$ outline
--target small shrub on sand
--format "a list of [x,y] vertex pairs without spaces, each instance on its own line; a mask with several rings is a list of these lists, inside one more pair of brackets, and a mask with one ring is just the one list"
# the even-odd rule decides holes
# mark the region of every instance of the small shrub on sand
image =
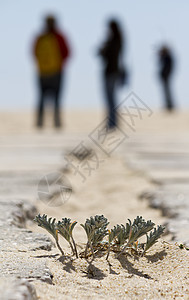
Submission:
[[[102,215],[97,215],[88,219],[87,218],[84,224],[80,224],[83,228],[87,236],[87,241],[84,253],[84,258],[86,258],[92,255],[93,259],[95,258],[95,253],[99,251],[106,251],[107,253],[106,259],[108,259],[110,251],[118,252],[118,256],[126,251],[130,250],[131,252],[137,254],[135,255],[143,256],[147,250],[154,245],[163,233],[165,228],[159,224],[155,229],[155,224],[151,220],[145,221],[141,216],[137,216],[132,223],[129,218],[125,225],[122,224],[114,226],[111,230],[108,229],[109,221]],[[54,237],[56,244],[62,255],[64,255],[64,253],[58,242],[58,234],[62,236],[69,244],[72,250],[73,255],[75,255],[78,259],[78,253],[77,249],[76,244],[73,237],[73,230],[77,223],[76,221],[72,222],[70,218],[62,218],[62,221],[56,222],[56,219],[48,218],[46,214],[41,216],[40,214],[35,217],[34,221],[41,227],[45,229]],[[140,238],[143,236],[146,236],[146,242],[140,242]],[[81,258],[83,255],[83,253],[80,253]]]

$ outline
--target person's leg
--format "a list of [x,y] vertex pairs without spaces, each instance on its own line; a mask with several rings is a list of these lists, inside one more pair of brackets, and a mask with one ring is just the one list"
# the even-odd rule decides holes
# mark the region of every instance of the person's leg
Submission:
[[61,127],[61,124],[60,111],[59,95],[56,93],[55,94],[55,106],[54,117],[54,121],[55,127]]
[[54,121],[55,127],[61,127],[61,123],[60,110],[60,93],[62,81],[62,78],[61,74],[58,74],[55,79],[55,83],[54,98],[55,96],[54,102],[55,100],[54,105],[55,105],[54,112]]
[[38,127],[42,127],[43,126],[43,122],[44,108],[45,90],[44,88],[42,79],[40,77],[39,82],[39,91],[40,89],[39,93],[40,93],[38,105],[37,112],[37,125]]
[[164,81],[164,88],[165,96],[166,108],[169,110],[173,110],[174,108],[174,106],[171,94],[170,87],[170,83],[168,79]]
[[109,74],[105,76],[105,90],[106,98],[108,109],[108,127],[111,128],[116,127],[117,123],[116,108],[115,110],[116,105],[115,92],[116,88],[116,84],[117,78],[116,74]]

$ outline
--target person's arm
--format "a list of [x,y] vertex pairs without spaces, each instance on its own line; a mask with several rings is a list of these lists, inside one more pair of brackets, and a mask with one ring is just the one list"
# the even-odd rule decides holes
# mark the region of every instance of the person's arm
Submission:
[[109,47],[109,43],[107,42],[105,43],[104,44],[100,49],[99,48],[98,55],[99,55],[103,57],[104,58],[106,58],[108,53]]
[[64,36],[57,33],[56,32],[56,36],[59,44],[62,57],[62,58],[64,61],[68,59],[70,56],[70,48],[66,39]]

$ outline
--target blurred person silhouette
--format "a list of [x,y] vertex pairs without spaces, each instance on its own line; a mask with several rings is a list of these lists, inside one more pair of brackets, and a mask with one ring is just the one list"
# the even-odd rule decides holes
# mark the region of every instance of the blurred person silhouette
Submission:
[[38,104],[37,113],[37,126],[42,128],[43,124],[44,108],[47,96],[51,96],[51,98],[54,102],[54,121],[55,127],[61,127],[60,110],[60,93],[62,82],[64,75],[63,69],[67,60],[70,55],[70,50],[66,39],[63,34],[58,31],[57,26],[56,18],[52,15],[48,15],[45,19],[45,26],[44,30],[36,39],[34,43],[34,48],[33,50],[35,59],[36,59],[38,70],[38,82],[40,95]]
[[103,62],[103,78],[104,88],[107,106],[108,112],[108,120],[107,129],[114,129],[117,125],[116,102],[116,91],[119,85],[123,85],[126,81],[126,71],[123,65],[123,38],[119,23],[116,19],[111,19],[108,24],[108,35],[105,41],[100,49],[98,53],[101,57]]
[[174,60],[170,49],[166,46],[165,45],[161,47],[158,53],[159,59],[159,74],[163,89],[165,101],[165,108],[170,111],[171,111],[175,108],[172,96],[170,85],[171,76],[173,72],[174,62]]

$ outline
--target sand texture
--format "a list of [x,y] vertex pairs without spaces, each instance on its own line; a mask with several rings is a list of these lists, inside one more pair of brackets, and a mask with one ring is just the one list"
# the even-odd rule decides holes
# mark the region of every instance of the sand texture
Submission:
[[[103,119],[101,113],[72,113],[65,114],[65,126],[62,130],[56,131],[51,127],[51,122],[47,120],[45,130],[38,131],[32,126],[34,122],[32,114],[3,114],[0,120],[1,148],[0,162],[2,167],[0,174],[0,188],[1,198],[11,201],[13,199],[25,200],[36,206],[37,213],[46,214],[59,220],[63,217],[68,217],[79,222],[73,231],[79,252],[83,251],[86,240],[86,235],[80,224],[85,222],[86,218],[99,214],[105,215],[110,223],[109,227],[126,222],[128,218],[132,220],[138,215],[151,220],[156,224],[166,225],[176,220],[180,226],[175,234],[166,228],[166,234],[142,258],[129,252],[121,254],[117,259],[117,253],[111,252],[108,263],[105,258],[106,252],[97,252],[95,260],[73,257],[66,241],[60,238],[60,243],[65,252],[65,257],[61,257],[59,250],[53,246],[51,250],[29,249],[23,253],[14,251],[11,255],[16,257],[33,260],[35,266],[41,259],[52,275],[52,284],[34,278],[31,284],[35,287],[38,298],[43,300],[56,299],[189,299],[189,251],[178,247],[180,242],[187,241],[188,216],[186,208],[188,203],[187,192],[185,187],[185,206],[177,220],[172,207],[169,215],[170,199],[165,197],[164,189],[169,192],[166,184],[178,182],[177,174],[181,174],[181,182],[185,184],[189,178],[186,172],[188,159],[189,147],[188,135],[189,125],[189,113],[176,113],[172,116],[158,113],[150,117],[146,116],[136,122],[136,131],[128,130],[124,124],[120,127],[128,136],[117,147],[111,148],[113,144],[107,143],[103,151],[93,140],[95,134],[94,130]],[[72,192],[67,199],[61,193],[57,186],[51,191],[54,198],[39,200],[39,181],[44,175],[53,174],[57,171],[64,175],[71,184]],[[161,183],[161,196],[168,200],[167,209],[162,215],[162,209],[158,205],[154,210],[149,199],[149,192],[158,192]],[[73,151],[82,141],[89,151],[85,158],[81,157],[73,157]],[[81,167],[84,178],[75,172],[71,166],[66,165],[65,156]],[[50,235],[30,220],[25,226],[34,232]],[[167,166],[167,159],[161,157],[175,152],[180,155]],[[86,162],[88,157],[92,158],[94,168],[89,172]],[[176,163],[185,152],[185,164]],[[171,189],[171,197],[178,196],[178,189]],[[119,139],[123,139],[123,135],[120,131],[115,134]],[[185,227],[186,231],[182,237],[181,234]],[[98,157],[98,163],[93,157]],[[185,223],[179,222],[184,218]],[[181,185],[179,192],[183,190]]]

